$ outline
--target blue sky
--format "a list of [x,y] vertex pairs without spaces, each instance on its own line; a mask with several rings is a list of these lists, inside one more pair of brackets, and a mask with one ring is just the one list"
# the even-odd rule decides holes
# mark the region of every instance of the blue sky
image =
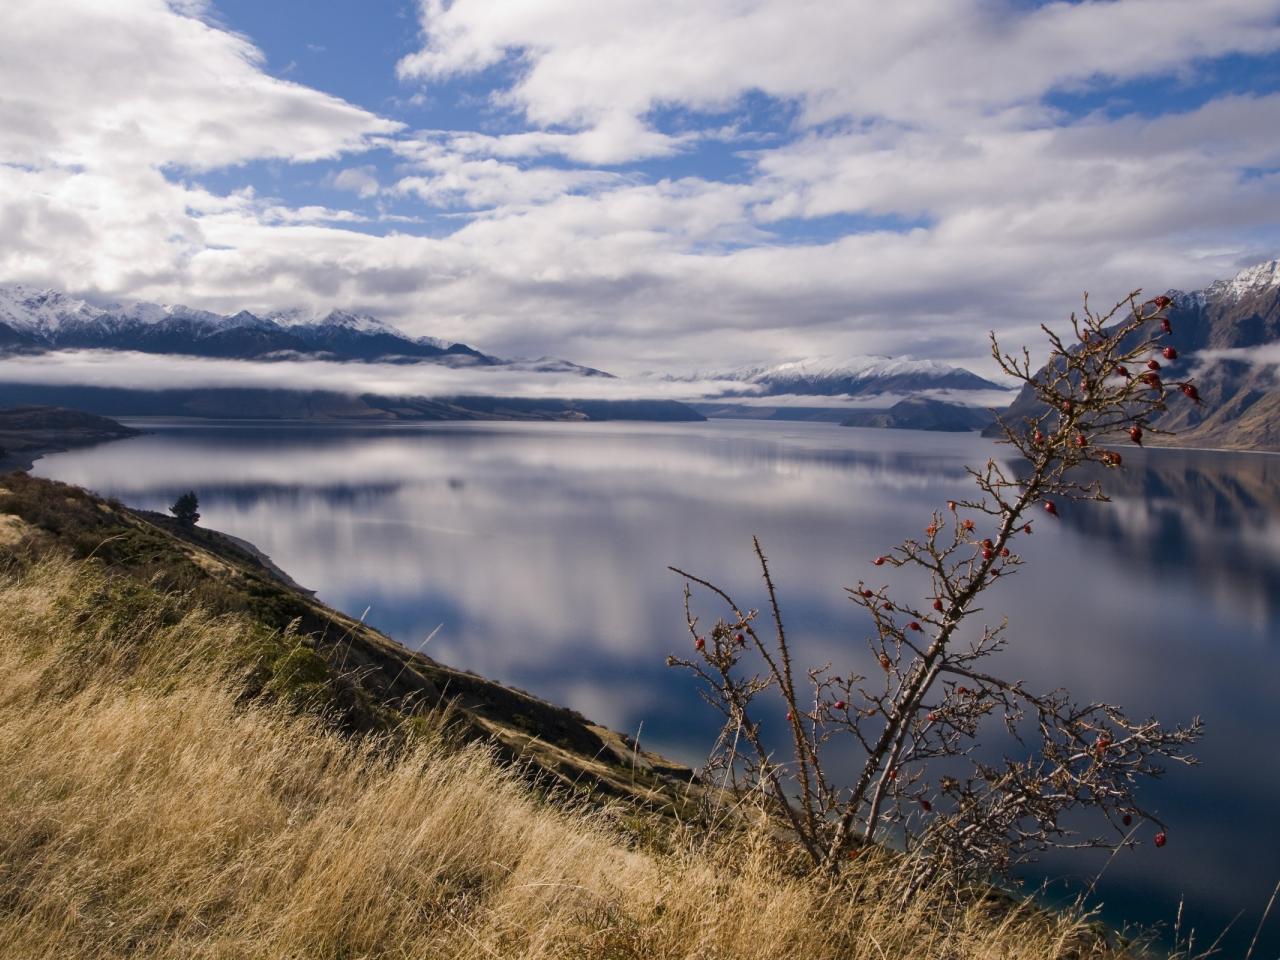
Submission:
[[0,19],[0,223],[7,227],[0,279],[50,285],[98,299],[153,299],[225,310],[302,306],[365,309],[407,328],[517,355],[557,354],[618,371],[711,369],[808,357],[879,353],[948,359],[981,368],[987,328],[1017,338],[1070,311],[1085,288],[1104,299],[1133,289],[1195,288],[1280,251],[1280,0],[1114,0],[1068,3],[936,0],[890,5],[870,0],[395,0],[385,3],[219,0],[14,0]]

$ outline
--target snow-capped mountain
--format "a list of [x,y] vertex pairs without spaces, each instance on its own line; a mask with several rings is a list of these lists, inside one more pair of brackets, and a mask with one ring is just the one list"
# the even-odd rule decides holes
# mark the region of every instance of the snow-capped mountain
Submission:
[[[1150,442],[1202,447],[1280,451],[1280,260],[1272,260],[1244,269],[1229,279],[1217,281],[1199,291],[1167,291],[1173,302],[1167,315],[1173,331],[1166,341],[1177,351],[1178,360],[1166,363],[1170,379],[1194,378],[1204,405],[1198,406],[1174,392],[1166,411],[1151,421],[1153,426],[1176,432],[1170,439],[1152,433]],[[1013,423],[1037,411],[1034,395],[1025,387],[1004,417]]]
[[793,395],[823,397],[913,393],[926,390],[999,390],[1000,386],[965,369],[942,362],[901,357],[863,356],[842,359],[818,358],[794,361],[768,366],[747,366],[728,371],[692,374],[678,379],[714,381],[742,385],[725,389],[717,396],[768,396]]
[[411,337],[373,316],[333,310],[323,314],[298,308],[260,315],[244,310],[228,316],[184,306],[140,302],[99,307],[57,291],[14,284],[0,284],[0,352],[34,353],[68,349],[98,349],[250,360],[270,360],[297,357],[351,361],[410,363],[432,362],[455,366],[515,365],[521,370],[608,376],[600,371],[554,358],[512,361],[488,355],[468,345],[427,337]]

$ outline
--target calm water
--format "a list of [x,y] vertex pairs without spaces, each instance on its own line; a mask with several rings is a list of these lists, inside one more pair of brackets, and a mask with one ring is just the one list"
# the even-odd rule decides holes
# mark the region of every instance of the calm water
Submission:
[[[749,540],[756,533],[770,554],[788,624],[807,661],[863,666],[865,626],[842,587],[883,573],[867,561],[907,535],[919,535],[930,510],[971,489],[962,468],[1002,449],[978,437],[725,421],[694,425],[468,424],[325,427],[140,421],[146,436],[41,460],[35,473],[87,486],[141,508],[164,509],[181,490],[198,491],[205,525],[250,539],[323,599],[415,647],[437,630],[426,649],[433,656],[575,707],[600,723],[641,736],[644,745],[696,765],[715,723],[686,676],[663,666],[667,653],[684,649],[680,581],[665,569],[671,563],[711,577],[752,606],[762,603]],[[1047,688],[1063,684],[1081,698],[1109,700],[1172,722],[1200,713],[1209,725],[1199,768],[1174,770],[1146,796],[1171,825],[1169,846],[1122,852],[1108,865],[1099,886],[1112,920],[1173,921],[1180,896],[1200,928],[1215,935],[1238,914],[1229,955],[1241,955],[1280,871],[1280,762],[1276,745],[1280,705],[1280,457],[1134,451],[1108,505],[1073,505],[1058,524],[1041,519],[1023,551],[1028,565],[987,595],[987,609],[1009,614],[1012,641],[1002,669]],[[1092,879],[1105,861],[1094,854],[1071,854],[1043,865],[1046,872]],[[1280,956],[1280,922],[1273,921],[1261,959]]]

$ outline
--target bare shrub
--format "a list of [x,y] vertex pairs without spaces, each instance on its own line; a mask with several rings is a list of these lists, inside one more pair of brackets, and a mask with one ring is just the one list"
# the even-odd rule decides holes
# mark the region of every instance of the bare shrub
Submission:
[[[1123,456],[1109,443],[1142,443],[1151,415],[1165,408],[1172,387],[1198,404],[1193,383],[1163,381],[1158,357],[1177,358],[1160,340],[1170,332],[1167,296],[1139,304],[1136,292],[1105,313],[1095,313],[1085,298],[1082,315],[1071,314],[1071,342],[1045,327],[1052,358],[1042,374],[1033,369],[1029,350],[1006,354],[992,333],[992,355],[1005,373],[1033,389],[1044,411],[1019,423],[1000,422],[1004,440],[1026,463],[1016,475],[992,458],[980,469],[968,468],[978,494],[933,512],[922,533],[872,561],[877,567],[922,569],[931,581],[929,595],[904,598],[861,580],[847,592],[874,623],[867,645],[881,669],[873,679],[827,665],[797,673],[766,556],[755,540],[771,621],[767,624],[709,580],[673,567],[686,581],[684,609],[696,655],[667,661],[698,676],[706,699],[724,715],[724,725],[708,763],[737,795],[755,793],[793,832],[814,866],[833,871],[875,839],[890,836],[912,853],[909,886],[915,890],[941,871],[966,875],[1000,873],[1050,847],[1119,848],[1149,830],[1157,848],[1167,841],[1167,826],[1138,799],[1141,781],[1162,775],[1165,762],[1195,763],[1185,750],[1201,735],[1200,719],[1170,729],[1151,719],[1134,719],[1111,703],[1079,703],[1065,690],[1038,692],[985,666],[1008,642],[1005,622],[974,629],[980,596],[1023,563],[1014,548],[1041,517],[1051,522],[1069,502],[1107,500],[1099,480],[1080,478],[1083,464],[1123,470]],[[727,609],[709,630],[702,627],[690,604],[695,585]],[[791,756],[779,757],[767,742],[761,723],[786,719]],[[1015,755],[989,760],[982,743],[998,735],[1020,745]],[[832,758],[852,745],[857,759],[852,769]]]

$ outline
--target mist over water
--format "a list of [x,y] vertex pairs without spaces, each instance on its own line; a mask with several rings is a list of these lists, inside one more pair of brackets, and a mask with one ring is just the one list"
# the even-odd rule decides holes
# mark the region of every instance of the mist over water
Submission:
[[[749,607],[764,605],[750,537],[759,536],[771,561],[787,625],[803,663],[833,662],[845,672],[869,673],[868,622],[844,594],[859,578],[923,597],[926,584],[869,562],[906,536],[921,536],[931,511],[973,489],[963,467],[1006,452],[980,437],[773,423],[314,425],[135,421],[146,436],[42,459],[33,473],[83,485],[138,507],[163,510],[185,489],[198,491],[203,525],[251,540],[319,598],[414,646],[445,662],[524,688],[640,738],[645,746],[694,765],[704,756],[717,724],[687,676],[664,667],[666,654],[688,651],[676,565],[712,579]],[[1280,456],[1133,450],[1126,474],[1107,477],[1112,504],[1064,504],[1061,522],[1043,516],[1017,545],[1027,564],[982,597],[992,623],[1008,615],[1010,646],[993,668],[1042,688],[1065,686],[1080,699],[1106,700],[1171,723],[1202,715],[1208,725],[1198,769],[1175,769],[1144,796],[1170,825],[1169,846],[1120,852],[1097,885],[1112,921],[1172,922],[1182,895],[1204,946],[1241,911],[1226,955],[1242,954],[1269,893],[1280,876],[1280,765],[1275,744],[1280,702]],[[1043,862],[1043,874],[1093,879],[1106,857],[1072,853]],[[1275,922],[1256,957],[1275,956],[1280,940]],[[698,607],[708,622],[721,611],[705,600]]]

